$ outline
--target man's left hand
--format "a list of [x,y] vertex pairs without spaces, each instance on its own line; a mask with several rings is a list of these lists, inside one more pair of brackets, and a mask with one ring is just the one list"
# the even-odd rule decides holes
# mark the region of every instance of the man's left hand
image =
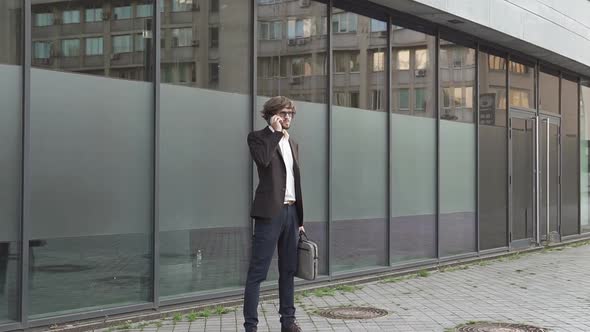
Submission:
[[305,232],[304,226],[300,226],[299,228],[299,232],[303,232],[301,231]]

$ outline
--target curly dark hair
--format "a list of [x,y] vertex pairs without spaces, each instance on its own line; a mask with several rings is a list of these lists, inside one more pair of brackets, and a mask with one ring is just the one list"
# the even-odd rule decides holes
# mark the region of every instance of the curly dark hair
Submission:
[[282,96],[275,96],[266,101],[263,108],[260,112],[263,118],[267,121],[269,121],[271,117],[275,115],[280,111],[285,108],[291,109],[295,112],[295,106],[292,100],[286,97]]

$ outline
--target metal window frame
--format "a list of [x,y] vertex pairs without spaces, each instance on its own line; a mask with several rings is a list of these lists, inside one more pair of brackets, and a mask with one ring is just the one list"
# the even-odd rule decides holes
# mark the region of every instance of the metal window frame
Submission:
[[22,110],[23,114],[22,121],[22,156],[21,221],[21,235],[20,252],[21,256],[20,273],[20,314],[21,326],[25,329],[29,327],[29,290],[28,283],[30,266],[29,257],[29,241],[31,232],[30,225],[30,200],[31,194],[30,185],[31,177],[30,146],[31,138],[30,121],[31,109],[30,105],[31,99],[31,58],[32,52],[31,39],[32,41],[31,33],[32,27],[31,0],[24,0],[23,7],[24,17],[23,21],[24,45],[22,55],[23,73],[22,84]]
[[577,210],[578,222],[577,226],[578,230],[577,234],[580,235],[582,234],[582,230],[581,223],[582,225],[581,214],[582,207],[581,192],[581,130],[581,97],[581,78],[577,78],[577,94],[578,98],[577,105],[577,120],[578,124],[577,129],[577,149],[576,153],[577,161],[577,184],[578,200],[577,204],[578,208]]
[[387,176],[388,187],[387,192],[387,223],[388,241],[386,246],[387,250],[388,264],[390,267],[394,264],[391,244],[393,241],[393,228],[392,224],[393,214],[393,206],[392,202],[393,194],[393,155],[392,151],[393,141],[392,95],[392,80],[393,76],[392,71],[392,50],[393,44],[392,23],[392,17],[388,14],[386,22],[387,25],[386,30],[387,37],[386,64],[385,68],[386,72],[385,93],[386,98],[385,109],[387,113],[387,165],[388,169]]
[[332,227],[334,215],[333,210],[334,205],[332,192],[334,185],[333,173],[332,171],[334,164],[334,151],[332,143],[333,131],[334,133],[333,108],[333,65],[334,58],[333,49],[333,42],[332,19],[333,14],[334,0],[328,0],[326,4],[327,8],[326,18],[327,38],[327,66],[326,70],[327,78],[327,96],[326,100],[327,104],[327,122],[328,126],[327,130],[328,158],[326,171],[328,180],[327,187],[327,229],[326,233],[327,237],[326,242],[327,242],[326,249],[328,252],[326,256],[328,261],[326,266],[329,279],[333,281],[334,273],[332,263],[334,260],[332,246],[333,236],[332,231]]
[[439,262],[441,258],[440,223],[440,191],[441,187],[440,180],[440,162],[441,158],[440,151],[440,98],[441,100],[440,91],[441,93],[440,84],[440,29],[437,28],[435,36],[435,54],[434,89],[434,103],[436,119],[435,135],[436,139],[435,145],[436,161],[436,177],[435,200],[436,222],[435,226],[436,240],[436,257]]
[[476,43],[475,50],[475,77],[473,97],[475,130],[475,179],[474,183],[475,187],[475,217],[476,227],[475,231],[476,243],[476,251],[479,255],[481,250],[480,245],[480,167],[480,105],[479,101],[480,91],[480,47],[479,43]]
[[153,67],[152,65],[153,83],[154,122],[153,149],[153,199],[154,207],[153,205],[152,254],[152,294],[153,308],[158,310],[160,299],[160,223],[159,217],[160,169],[160,126],[161,112],[160,105],[161,67],[161,22],[160,3],[164,0],[153,0],[152,9],[152,44]]

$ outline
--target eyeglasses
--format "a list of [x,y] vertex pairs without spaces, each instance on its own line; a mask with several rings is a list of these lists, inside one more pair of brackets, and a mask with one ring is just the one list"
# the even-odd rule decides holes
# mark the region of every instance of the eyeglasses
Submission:
[[277,114],[282,118],[287,118],[285,117],[290,116],[292,118],[294,118],[296,114],[297,113],[293,111],[289,112],[282,111]]

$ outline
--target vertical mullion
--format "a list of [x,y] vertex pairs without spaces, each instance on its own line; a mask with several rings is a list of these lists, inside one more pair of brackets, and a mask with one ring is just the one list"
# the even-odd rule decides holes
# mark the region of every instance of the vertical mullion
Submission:
[[558,173],[558,184],[557,193],[558,197],[557,212],[557,230],[560,240],[562,236],[562,189],[561,178],[563,162],[563,148],[564,136],[565,130],[563,130],[565,122],[566,124],[565,114],[563,114],[562,105],[562,88],[563,74],[560,70],[559,75],[559,83],[558,88],[559,92],[558,99],[558,112],[561,117],[559,122],[558,131],[558,165],[557,169]]
[[159,286],[160,272],[160,252],[159,199],[160,151],[160,90],[161,73],[160,64],[161,53],[160,44],[161,40],[160,37],[161,15],[159,11],[161,0],[154,0],[153,5],[153,17],[152,32],[153,62],[153,85],[154,119],[154,137],[153,142],[154,146],[153,177],[153,227],[152,231],[153,249],[153,281],[153,304],[156,310],[159,306],[160,290]]
[[578,230],[578,234],[581,234],[581,201],[582,203],[581,196],[581,148],[581,125],[582,127],[581,118],[581,80],[582,79],[578,78],[577,85],[577,118],[578,122],[577,133],[577,150],[576,154],[577,162],[577,180],[578,196],[577,194],[578,202],[578,207],[577,211],[578,219],[577,217],[578,222],[577,226]]
[[21,187],[21,232],[20,251],[21,255],[20,274],[20,317],[23,328],[27,328],[29,324],[28,320],[29,312],[29,293],[28,284],[30,264],[29,255],[30,221],[30,118],[30,97],[31,93],[30,88],[31,76],[31,0],[24,0],[23,14],[24,12],[23,28],[24,36],[23,40],[22,67],[23,71],[22,82],[22,160]]
[[577,151],[576,155],[577,157],[577,170],[578,204],[578,234],[582,235],[582,229],[581,225],[582,221],[582,217],[581,210],[582,206],[581,189],[581,152],[581,147],[582,133],[581,129],[582,127],[581,118],[582,120],[581,113],[582,112],[581,105],[582,91],[582,87],[581,83],[582,81],[581,77],[578,77],[577,84],[577,112],[578,126],[577,130],[578,134],[577,143]]
[[[538,242],[540,245],[541,223],[540,217],[541,205],[541,180],[540,173],[541,169],[540,158],[540,123],[539,96],[538,92],[539,84],[539,64],[537,59],[534,66],[534,104],[533,106],[535,111],[536,117],[536,122],[535,141],[536,139],[535,148],[535,157],[534,159],[536,172],[535,173],[536,182],[535,187],[536,194],[535,196],[536,202],[535,211],[537,223]],[[546,241],[549,238],[548,229],[546,235]]]
[[388,235],[387,250],[388,262],[390,266],[393,264],[393,259],[391,251],[392,237],[393,239],[392,228],[392,222],[393,212],[392,208],[393,186],[392,182],[393,178],[392,169],[393,169],[392,150],[392,145],[393,135],[392,131],[391,96],[392,72],[391,63],[392,55],[391,57],[392,45],[392,19],[389,14],[387,17],[387,40],[386,63],[386,85],[385,90],[386,101],[385,110],[387,113],[387,136],[388,176],[388,196],[387,194],[388,218],[387,224],[388,230]]
[[434,77],[435,81],[434,94],[435,98],[434,107],[435,105],[436,125],[436,188],[435,192],[436,196],[435,200],[436,204],[436,258],[440,259],[441,248],[440,245],[440,111],[439,107],[440,101],[440,61],[439,57],[440,49],[440,31],[438,28],[436,32],[435,49],[435,73]]
[[327,132],[328,148],[327,176],[328,180],[328,189],[327,193],[328,197],[327,225],[328,229],[327,234],[327,258],[328,262],[327,267],[329,276],[331,281],[333,275],[332,262],[333,262],[332,245],[332,238],[333,198],[332,192],[333,186],[333,174],[332,170],[333,160],[332,136],[333,130],[333,109],[332,105],[333,101],[333,88],[332,65],[333,61],[332,28],[332,17],[333,1],[329,0],[327,6],[327,20],[326,24],[327,30],[327,44],[328,48],[327,53],[327,73],[328,77],[327,84],[328,93],[327,100],[327,106],[328,128]]
[[[249,38],[250,50],[250,73],[249,71],[250,79],[250,121],[249,132],[254,131],[255,125],[256,100],[257,82],[256,80],[257,64],[256,58],[257,50],[256,38],[257,34],[257,13],[256,0],[250,0],[250,17],[252,18],[252,22],[250,22],[250,34]],[[250,189],[248,192],[248,205],[250,205],[254,198],[253,193],[255,189],[254,186],[254,169],[251,157],[248,164],[249,170],[248,175],[249,173],[248,185]],[[248,216],[249,233],[253,238],[254,234],[254,221]]]
[[479,68],[480,66],[479,61],[480,57],[479,46],[477,42],[475,52],[475,76],[473,102],[475,106],[475,157],[476,161],[475,166],[475,202],[476,242],[476,251],[480,253],[480,202],[479,185],[480,163],[479,153],[480,151],[479,147],[480,141],[480,123],[479,119],[480,107],[479,103],[480,79]]
[[505,103],[506,115],[506,125],[507,129],[506,134],[507,139],[506,148],[507,154],[506,158],[507,164],[507,171],[508,175],[505,180],[507,185],[507,212],[506,216],[507,224],[506,240],[509,251],[512,247],[512,235],[511,237],[512,229],[512,182],[511,184],[512,168],[511,166],[512,162],[512,137],[511,132],[512,128],[510,114],[510,73],[509,69],[510,65],[510,53],[504,56],[505,62],[505,93],[506,99]]

